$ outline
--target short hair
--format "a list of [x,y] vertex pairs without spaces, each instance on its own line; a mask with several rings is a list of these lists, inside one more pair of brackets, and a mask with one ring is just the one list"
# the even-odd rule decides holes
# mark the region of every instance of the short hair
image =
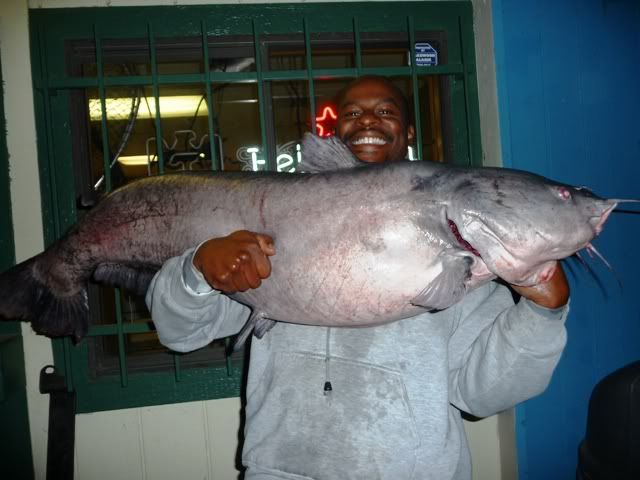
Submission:
[[402,116],[405,126],[412,125],[409,102],[404,93],[387,77],[379,75],[363,75],[351,81],[336,94],[334,98],[334,102],[336,106],[336,109],[339,109],[346,93],[355,86],[366,81],[377,81],[385,84],[400,100],[400,105]]

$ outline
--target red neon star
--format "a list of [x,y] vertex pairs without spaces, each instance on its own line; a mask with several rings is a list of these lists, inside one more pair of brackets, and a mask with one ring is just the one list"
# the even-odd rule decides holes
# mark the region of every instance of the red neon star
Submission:
[[321,123],[324,122],[333,123],[337,118],[336,114],[331,106],[325,106],[320,117],[316,117],[316,127],[318,136],[323,137],[330,136],[332,133],[330,128],[326,128],[327,131],[325,135],[325,126]]

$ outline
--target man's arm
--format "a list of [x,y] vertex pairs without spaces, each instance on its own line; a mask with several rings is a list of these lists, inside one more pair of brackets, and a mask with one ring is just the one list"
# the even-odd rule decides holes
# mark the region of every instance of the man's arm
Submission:
[[[544,391],[548,384],[566,343],[566,331],[564,324],[568,310],[568,287],[562,270],[559,266],[547,285],[518,290],[523,296],[515,306],[506,287],[493,284],[488,295],[473,291],[459,305],[459,323],[450,340],[450,382],[451,402],[462,410],[480,417],[488,416],[513,406]],[[543,305],[559,306],[556,308],[549,308]]]
[[154,277],[147,292],[146,300],[161,343],[174,350],[185,352],[203,347],[214,339],[229,336],[238,332],[249,317],[250,309],[225,295],[256,287],[271,273],[271,265],[268,256],[276,254],[270,237],[245,231],[237,231],[228,236],[209,240],[196,249],[190,249],[182,255],[168,260]]

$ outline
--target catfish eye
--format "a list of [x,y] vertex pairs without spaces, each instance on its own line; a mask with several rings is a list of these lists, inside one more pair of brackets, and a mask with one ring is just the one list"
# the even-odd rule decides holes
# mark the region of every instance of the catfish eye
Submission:
[[571,199],[571,193],[568,188],[564,187],[558,187],[557,192],[559,197],[564,200],[567,200]]

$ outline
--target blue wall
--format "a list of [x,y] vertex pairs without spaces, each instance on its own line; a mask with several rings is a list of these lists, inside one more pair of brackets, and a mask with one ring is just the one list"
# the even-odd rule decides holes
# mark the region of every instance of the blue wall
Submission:
[[[580,1],[552,0],[493,0],[493,12],[502,150],[504,166],[533,171],[575,185],[586,185],[602,196],[640,198],[640,0]],[[577,262],[570,261],[568,273],[572,289],[571,312],[568,320],[569,342],[551,385],[544,394],[517,408],[518,459],[521,480],[575,479],[578,445],[584,436],[589,395],[596,382],[610,372],[640,357],[640,214],[614,213],[595,245],[612,264],[615,274],[589,260],[598,280],[594,280]]]

